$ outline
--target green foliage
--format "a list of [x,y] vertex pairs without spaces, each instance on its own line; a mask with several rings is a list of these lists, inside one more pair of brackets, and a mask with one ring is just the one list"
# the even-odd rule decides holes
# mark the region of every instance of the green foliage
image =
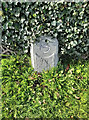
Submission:
[[10,58],[1,60],[2,66],[1,68],[2,72],[2,118],[23,118],[27,117],[32,118],[58,118],[56,117],[63,118],[87,118],[87,104],[88,86],[89,78],[88,74],[89,66],[89,61],[84,63],[79,61],[78,62],[77,64],[76,64],[72,62],[68,71],[64,76],[64,72],[63,67],[61,63],[62,62],[59,62],[56,68],[53,68],[48,71],[44,71],[41,73],[34,72],[32,67],[31,64],[30,58],[26,55],[22,56],[11,56]]
[[18,51],[18,50],[23,53],[23,52],[27,52],[29,46],[31,41],[35,41],[34,42],[38,39],[39,36],[44,35],[50,35],[57,38],[59,42],[59,44],[61,48],[60,54],[68,54],[73,55],[80,56],[84,53],[89,53],[89,30],[88,32],[89,26],[89,6],[88,2],[77,2],[79,3],[72,2],[74,3],[66,2],[62,2],[64,3],[58,2],[48,2],[44,1],[46,2],[27,2],[19,3],[11,2],[13,3],[7,2],[2,2],[3,18],[2,23],[3,27],[2,38],[2,43],[5,44],[10,47],[14,49],[12,50]]

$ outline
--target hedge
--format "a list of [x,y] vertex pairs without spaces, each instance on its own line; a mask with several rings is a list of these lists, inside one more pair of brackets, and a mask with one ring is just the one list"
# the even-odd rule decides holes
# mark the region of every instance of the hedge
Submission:
[[9,119],[7,120],[17,118],[19,119],[28,117],[29,119],[32,118],[37,118],[39,119],[44,118],[42,119],[48,118],[52,119],[53,118],[57,119],[58,118],[72,118],[76,119],[80,118],[87,119],[88,117],[89,110],[88,109],[88,89],[89,73],[88,75],[89,69],[89,61],[83,61],[85,62],[78,61],[75,65],[72,61],[70,64],[70,68],[66,74],[64,74],[63,65],[59,62],[57,67],[52,69],[48,71],[44,71],[41,73],[34,72],[32,67],[30,58],[26,55],[22,55],[24,56],[11,56],[10,58],[1,60],[2,66],[1,68],[2,72],[2,120]]
[[3,12],[2,21],[2,28],[3,26],[2,33],[2,45],[6,45],[9,49],[10,48],[16,52],[20,51],[20,53],[27,53],[30,46],[31,41],[35,41],[34,42],[42,35],[50,35],[57,38],[59,42],[59,51],[60,55],[65,54],[80,56],[83,54],[89,54],[89,6],[88,2],[77,2],[79,3],[71,2],[50,2],[44,1],[46,2],[21,2],[23,3],[17,2],[11,2],[13,3],[7,2],[2,2],[2,8]]

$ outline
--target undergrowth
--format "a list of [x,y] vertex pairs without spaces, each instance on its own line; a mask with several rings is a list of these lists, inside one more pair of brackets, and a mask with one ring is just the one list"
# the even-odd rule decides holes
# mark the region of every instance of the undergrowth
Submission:
[[57,67],[51,69],[40,73],[35,72],[31,65],[31,60],[29,59],[31,58],[26,55],[22,56],[10,56],[12,57],[5,59],[4,57],[1,61],[2,67],[1,66],[2,74],[2,117],[3,119],[7,118],[11,119],[16,118],[27,118],[25,117],[32,118],[87,118],[88,116],[88,112],[87,99],[88,93],[89,73],[89,61],[82,61],[82,63],[79,59],[75,64],[75,60],[70,63],[69,64],[69,68],[67,69],[68,65],[64,65],[67,66],[64,68],[60,61],[57,66]]

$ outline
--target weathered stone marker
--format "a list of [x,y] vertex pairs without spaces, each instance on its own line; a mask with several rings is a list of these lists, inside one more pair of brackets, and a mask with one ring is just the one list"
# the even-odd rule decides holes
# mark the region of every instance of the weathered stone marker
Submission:
[[41,36],[38,40],[40,41],[33,44],[32,42],[31,45],[31,51],[30,49],[31,53],[31,59],[32,65],[35,71],[40,72],[42,72],[42,70],[47,70],[51,68],[56,66],[58,62],[58,40],[55,38],[53,38],[49,36]]

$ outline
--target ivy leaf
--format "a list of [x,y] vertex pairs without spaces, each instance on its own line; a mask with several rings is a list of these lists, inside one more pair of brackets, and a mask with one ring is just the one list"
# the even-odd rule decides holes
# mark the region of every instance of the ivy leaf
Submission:
[[56,21],[53,21],[51,24],[54,26],[56,26]]

